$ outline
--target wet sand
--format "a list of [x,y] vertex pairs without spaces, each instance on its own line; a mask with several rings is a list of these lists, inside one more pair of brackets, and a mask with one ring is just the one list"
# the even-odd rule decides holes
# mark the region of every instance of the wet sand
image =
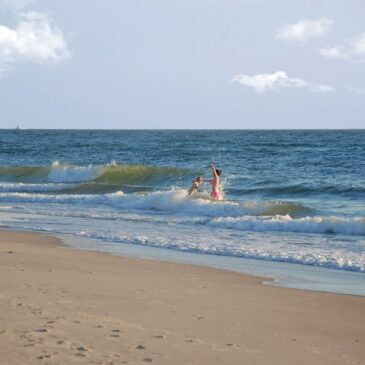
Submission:
[[0,232],[0,364],[180,364],[246,364],[250,365],[321,364],[365,364],[365,297],[350,296],[273,287],[262,285],[262,279],[231,272],[182,264],[143,260],[87,251],[80,251],[64,246],[55,238],[33,233]]

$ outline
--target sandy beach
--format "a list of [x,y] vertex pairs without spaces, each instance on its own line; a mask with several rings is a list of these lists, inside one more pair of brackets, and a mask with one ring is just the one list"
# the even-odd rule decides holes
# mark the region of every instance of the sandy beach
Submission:
[[262,284],[263,279],[220,270],[181,264],[135,259],[101,253],[75,250],[63,245],[55,238],[33,233],[21,233],[0,231],[0,364],[165,364],[338,364],[365,364],[365,297],[349,296],[272,287]]

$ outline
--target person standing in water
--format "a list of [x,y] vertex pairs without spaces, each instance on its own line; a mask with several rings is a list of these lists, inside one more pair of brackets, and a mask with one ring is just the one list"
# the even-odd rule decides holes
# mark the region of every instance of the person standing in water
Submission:
[[208,180],[206,181],[212,184],[211,197],[212,198],[216,200],[220,200],[222,199],[222,195],[220,185],[220,178],[219,178],[222,172],[222,170],[220,170],[216,169],[214,165],[212,163],[211,167],[213,175],[213,180]]
[[192,182],[193,184],[189,190],[188,189],[188,193],[189,195],[197,193],[198,191],[199,186],[200,186],[203,181],[202,177],[200,176],[198,177]]

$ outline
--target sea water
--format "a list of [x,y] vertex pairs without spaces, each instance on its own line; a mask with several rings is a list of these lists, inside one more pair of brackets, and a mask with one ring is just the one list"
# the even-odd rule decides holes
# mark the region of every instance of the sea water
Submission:
[[[65,235],[74,246],[126,254],[202,264],[275,277],[285,285],[365,295],[365,130],[324,131],[254,131],[236,130],[160,131],[22,130],[18,131],[0,130],[0,224],[4,227],[35,230]],[[186,192],[197,175],[211,180],[210,163],[223,170],[221,178],[224,200],[218,201],[211,200],[209,183],[203,184],[197,194],[189,196]]]

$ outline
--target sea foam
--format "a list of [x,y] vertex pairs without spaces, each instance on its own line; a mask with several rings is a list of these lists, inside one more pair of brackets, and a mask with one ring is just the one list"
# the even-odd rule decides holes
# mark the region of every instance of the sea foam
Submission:
[[212,201],[206,193],[190,197],[185,190],[171,190],[140,194],[125,194],[121,191],[114,193],[100,195],[84,194],[51,194],[21,193],[0,193],[0,202],[13,203],[53,203],[85,205],[102,205],[124,211],[142,211],[159,212],[163,214],[175,214],[199,217],[198,221],[194,220],[194,224],[208,225],[217,228],[232,229],[238,231],[275,232],[289,232],[354,235],[365,236],[365,217],[307,216],[301,216],[308,211],[307,207],[295,203],[268,201]]

